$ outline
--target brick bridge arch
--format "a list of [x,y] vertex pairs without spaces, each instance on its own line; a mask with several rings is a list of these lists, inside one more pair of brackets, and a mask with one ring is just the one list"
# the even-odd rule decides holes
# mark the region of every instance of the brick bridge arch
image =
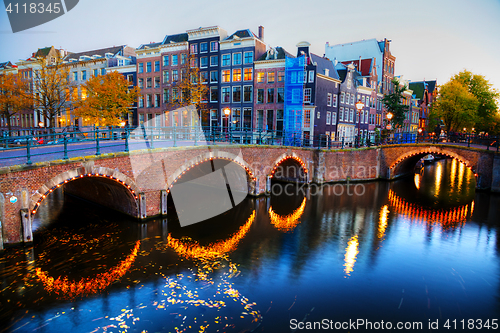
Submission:
[[418,144],[408,144],[404,145],[397,145],[382,147],[382,157],[380,162],[381,170],[381,174],[383,178],[392,179],[411,173],[416,163],[423,157],[428,154],[445,156],[453,158],[466,165],[476,176],[476,184],[477,188],[490,188],[492,180],[492,170],[495,153],[477,149],[459,146],[436,144],[438,145]]
[[100,204],[112,209],[117,210],[136,218],[140,218],[138,193],[140,189],[135,182],[117,169],[112,169],[108,167],[98,166],[94,166],[93,163],[86,163],[81,167],[74,169],[65,171],[53,177],[37,189],[30,199],[29,208],[31,215],[35,215],[43,200],[59,187],[64,186],[66,192],[70,194],[77,193],[79,197],[90,200],[97,195],[102,199]]
[[275,160],[270,166],[270,172],[266,175],[272,178],[276,175],[274,174],[279,170],[279,166],[291,160],[292,161],[299,165],[302,170],[304,173],[304,182],[308,182],[309,171],[306,165],[307,165],[305,161],[297,154],[294,152],[287,152],[282,154],[278,157]]

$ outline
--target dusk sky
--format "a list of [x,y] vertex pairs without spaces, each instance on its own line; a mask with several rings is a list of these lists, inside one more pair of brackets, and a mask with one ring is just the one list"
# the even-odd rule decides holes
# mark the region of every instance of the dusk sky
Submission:
[[249,28],[257,34],[259,24],[265,27],[264,41],[270,46],[281,46],[291,53],[296,54],[296,44],[301,41],[309,41],[313,53],[323,56],[326,41],[331,45],[375,38],[379,40],[386,38],[392,40],[391,50],[396,59],[396,74],[413,81],[438,79],[438,84],[444,84],[453,75],[464,69],[483,75],[500,91],[500,0],[424,0],[418,1],[396,0],[353,0],[349,1],[331,0],[256,0],[252,1],[226,0],[207,1],[197,0],[174,1],[156,0],[133,1],[129,0],[80,0],[76,7],[61,17],[37,27],[13,34],[11,29],[6,12],[0,13],[0,62],[7,61],[15,62],[28,57],[39,48],[53,45],[73,52],[77,52],[125,44],[135,48],[144,43],[161,41],[166,34],[178,34],[194,28],[219,25],[230,34],[237,30]]

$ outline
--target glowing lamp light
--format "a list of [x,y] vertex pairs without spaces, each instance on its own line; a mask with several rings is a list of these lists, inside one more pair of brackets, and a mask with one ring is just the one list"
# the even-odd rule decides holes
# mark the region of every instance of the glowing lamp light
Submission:
[[393,114],[390,112],[389,112],[386,117],[388,117],[386,118],[390,121],[393,117]]
[[231,111],[229,107],[227,107],[223,110],[225,115],[225,116],[229,116]]
[[361,111],[364,107],[365,106],[364,103],[360,102],[362,101],[360,99],[355,105],[356,109],[359,111]]

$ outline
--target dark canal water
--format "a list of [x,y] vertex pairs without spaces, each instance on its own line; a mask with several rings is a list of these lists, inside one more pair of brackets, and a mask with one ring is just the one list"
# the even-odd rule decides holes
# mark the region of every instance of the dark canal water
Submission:
[[500,196],[476,192],[474,176],[464,165],[452,160],[442,160],[423,168],[412,177],[392,182],[375,182],[314,187],[307,190],[289,186],[287,195],[277,187],[270,198],[247,199],[235,209],[209,221],[181,228],[175,215],[142,224],[69,198],[57,193],[52,196],[50,212],[41,208],[34,223],[35,241],[33,248],[8,248],[0,258],[0,332],[302,332],[319,332],[323,328],[341,332],[395,331],[399,326],[410,332],[476,331],[480,327],[487,331],[498,328],[500,309]]

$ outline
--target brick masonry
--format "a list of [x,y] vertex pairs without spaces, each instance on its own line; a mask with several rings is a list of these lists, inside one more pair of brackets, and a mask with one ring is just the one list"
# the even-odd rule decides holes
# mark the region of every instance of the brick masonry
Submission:
[[[232,160],[246,169],[248,175],[249,193],[253,195],[265,195],[268,176],[272,175],[273,169],[285,159],[292,158],[304,167],[308,182],[322,183],[354,180],[392,179],[407,173],[413,162],[429,153],[450,156],[464,162],[476,175],[478,188],[486,188],[499,189],[500,179],[498,153],[471,148],[442,145],[413,145],[409,144],[359,149],[329,150],[267,146],[220,146],[182,147],[135,151],[128,153],[116,153],[37,163],[30,166],[16,166],[0,168],[0,218],[4,243],[11,244],[30,240],[24,237],[20,210],[30,215],[26,218],[31,222],[31,215],[36,214],[37,204],[50,194],[51,190],[79,178],[94,177],[91,182],[80,182],[87,185],[80,187],[67,187],[75,194],[84,189],[90,193],[80,195],[90,200],[99,193],[108,198],[115,197],[129,201],[123,203],[123,211],[138,218],[147,218],[160,215],[165,211],[162,206],[162,198],[189,167],[206,160],[220,158]],[[117,209],[115,201],[109,208]],[[9,200],[14,197],[19,199],[14,203]]]

